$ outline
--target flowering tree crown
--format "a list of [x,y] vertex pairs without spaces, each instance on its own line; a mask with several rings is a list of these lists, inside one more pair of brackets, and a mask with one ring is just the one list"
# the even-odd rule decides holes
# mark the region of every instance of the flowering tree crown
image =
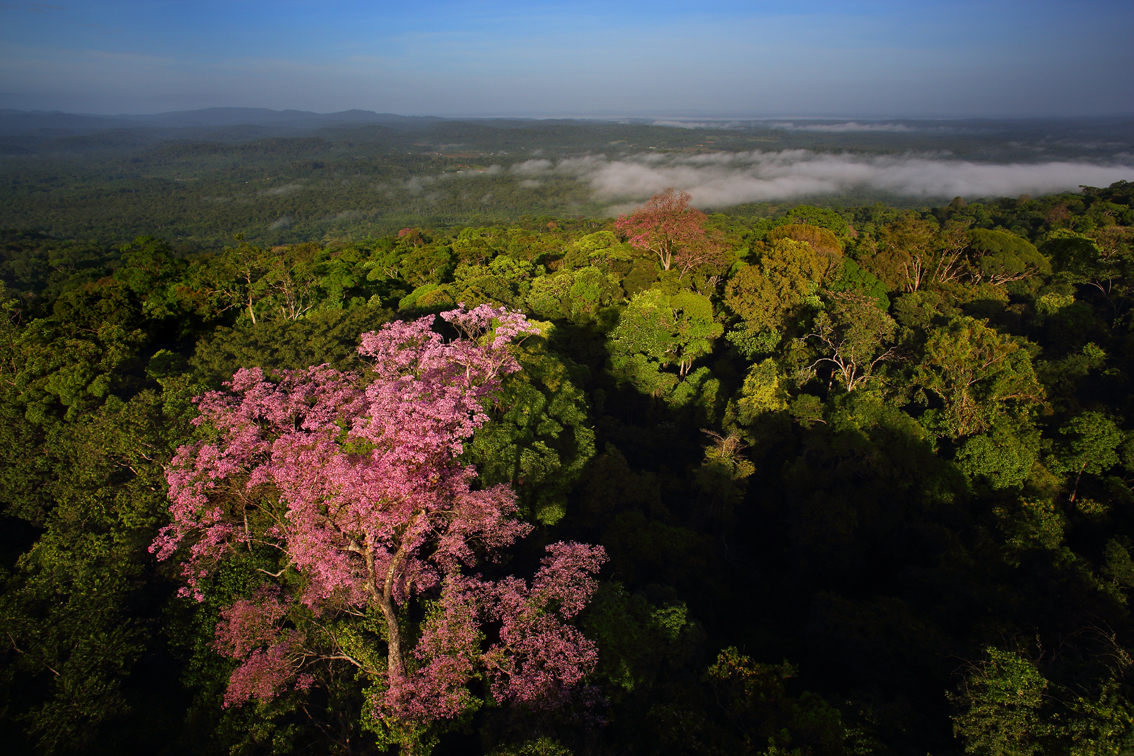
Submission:
[[[596,664],[595,646],[567,622],[586,605],[605,555],[601,547],[570,543],[552,544],[531,585],[514,576],[492,581],[468,572],[529,533],[532,527],[514,518],[517,501],[507,485],[474,489],[475,470],[458,462],[465,441],[487,421],[486,406],[497,394],[502,378],[520,369],[508,346],[515,338],[537,332],[520,314],[484,306],[440,315],[461,337],[448,340],[433,330],[433,317],[393,323],[363,336],[359,352],[374,364],[369,376],[340,372],[323,365],[269,379],[257,368],[237,371],[227,389],[200,396],[198,424],[212,431],[210,439],[180,448],[168,471],[171,520],[150,548],[162,560],[181,553],[186,594],[202,600],[208,577],[239,549],[268,549],[278,554],[280,570],[264,588],[224,609],[216,630],[215,650],[240,662],[230,680],[225,705],[272,698],[287,687],[308,688],[321,661],[352,662],[372,680],[373,722],[392,731],[409,732],[423,723],[457,717],[478,703],[466,685],[475,675],[488,675],[493,698],[535,705],[557,704]],[[327,628],[332,617],[365,616],[370,609],[381,616],[386,655],[357,653]],[[406,626],[406,605],[424,600],[425,618],[415,632]],[[499,628],[498,640],[487,645],[481,626],[489,621]]]

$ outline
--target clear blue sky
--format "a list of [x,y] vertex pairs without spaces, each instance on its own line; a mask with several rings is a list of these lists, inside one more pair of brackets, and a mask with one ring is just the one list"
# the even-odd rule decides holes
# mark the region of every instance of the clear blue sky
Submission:
[[589,2],[318,2],[314,0],[57,0],[48,3],[0,2],[0,107],[96,113],[146,113],[217,106],[245,106],[330,112],[354,108],[411,115],[571,115],[598,114],[907,117],[1078,115],[1134,112],[1134,3],[1130,0],[968,0],[848,2]]

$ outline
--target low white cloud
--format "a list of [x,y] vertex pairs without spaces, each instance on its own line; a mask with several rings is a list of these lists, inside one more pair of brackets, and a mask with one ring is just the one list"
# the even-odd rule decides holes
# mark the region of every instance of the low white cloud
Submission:
[[259,193],[265,196],[287,196],[303,190],[305,188],[302,184],[294,183],[290,183],[285,185],[265,190]]
[[413,195],[420,195],[426,187],[434,183],[438,179],[428,176],[414,176],[407,180],[405,186],[408,191]]
[[292,220],[290,216],[285,215],[272,222],[269,226],[269,230],[276,230],[289,228],[291,226]]
[[764,124],[771,128],[793,131],[827,132],[834,133],[861,132],[887,132],[885,133],[924,131],[928,130],[939,131],[944,129],[939,128],[929,129],[921,129],[898,123],[874,123],[870,122],[864,123],[851,121],[840,123],[827,124],[819,123],[810,123],[796,124],[792,122],[773,122]]
[[569,175],[590,185],[597,200],[615,203],[635,203],[669,187],[690,192],[694,206],[716,208],[752,202],[785,200],[806,196],[842,193],[862,186],[906,196],[934,198],[1038,195],[1078,189],[1079,185],[1106,186],[1120,180],[1134,180],[1134,163],[1103,164],[1069,161],[1036,163],[992,164],[948,159],[937,155],[874,156],[851,154],[823,154],[800,149],[774,152],[716,153],[690,156],[653,153],[610,160],[601,155],[563,160],[553,167],[541,169]]
[[546,172],[552,168],[552,161],[545,159],[532,159],[519,163],[515,164],[511,167],[511,171],[518,175],[527,176],[538,175]]
[[658,126],[671,127],[689,129],[734,129],[743,127],[740,122],[732,121],[695,121],[673,120],[657,120],[651,125]]
[[361,217],[365,214],[359,210],[348,210],[332,215],[325,216],[322,220],[326,222],[341,222],[356,219]]

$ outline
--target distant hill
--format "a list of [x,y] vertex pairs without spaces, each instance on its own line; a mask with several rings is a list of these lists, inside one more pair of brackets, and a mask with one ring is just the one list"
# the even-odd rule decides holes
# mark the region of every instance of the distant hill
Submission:
[[368,124],[415,128],[445,120],[440,118],[404,116],[360,110],[353,110],[325,114],[295,110],[280,111],[258,108],[220,107],[189,111],[178,111],[146,115],[118,115],[110,116],[66,113],[55,111],[22,111],[0,108],[0,135],[27,135],[32,134],[62,136],[63,131],[73,135],[118,129],[143,127],[167,129],[229,128],[240,126],[282,127],[290,130],[303,131],[331,126]]
[[137,125],[126,116],[106,116],[64,113],[57,111],[21,111],[9,109],[0,109],[0,135],[14,135],[39,134],[46,132],[57,132],[88,133],[119,128],[126,128]]

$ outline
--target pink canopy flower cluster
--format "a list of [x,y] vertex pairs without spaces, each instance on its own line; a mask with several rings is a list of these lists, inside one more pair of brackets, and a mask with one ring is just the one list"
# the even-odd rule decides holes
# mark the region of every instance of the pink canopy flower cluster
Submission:
[[[413,653],[420,666],[411,673],[394,680],[377,710],[379,717],[451,718],[460,714],[471,702],[466,685],[481,669],[488,673],[492,696],[499,702],[510,701],[548,709],[566,701],[569,689],[594,668],[598,658],[595,645],[567,622],[586,606],[597,585],[593,577],[607,557],[601,546],[561,542],[547,546],[548,553],[530,586],[523,580],[510,576],[494,583],[477,577],[452,576],[445,581],[441,597],[422,629],[421,638]],[[487,621],[497,624],[499,640],[484,650],[482,628]]]
[[630,215],[619,216],[615,224],[616,229],[625,236],[633,248],[654,253],[665,272],[675,268],[684,273],[701,265],[720,265],[724,263],[722,240],[718,234],[709,234],[706,229],[707,215],[689,205],[692,196],[687,192],[675,192],[673,188],[668,188],[663,192],[653,195],[645,204]]
[[[238,371],[226,390],[199,398],[200,422],[211,433],[205,441],[180,448],[168,471],[172,519],[150,547],[162,560],[180,552],[187,593],[203,599],[204,580],[238,548],[273,547],[281,554],[280,574],[300,575],[283,590],[263,591],[226,609],[217,627],[216,649],[242,662],[231,678],[225,704],[269,698],[288,685],[310,686],[305,667],[320,658],[346,659],[381,680],[374,711],[379,718],[426,720],[455,717],[476,703],[466,683],[485,671],[495,698],[530,703],[557,700],[595,665],[595,647],[568,622],[586,603],[595,588],[593,576],[606,557],[601,547],[563,543],[552,545],[531,586],[515,577],[494,582],[465,574],[480,561],[528,534],[532,527],[515,519],[516,497],[506,485],[474,490],[475,469],[457,463],[465,441],[487,420],[486,405],[498,395],[501,378],[519,369],[509,347],[514,338],[536,331],[521,315],[486,306],[441,314],[464,337],[448,340],[433,330],[433,317],[389,324],[363,336],[360,353],[374,362],[370,375],[347,374],[322,365],[269,380],[258,368]],[[379,670],[338,649],[320,652],[299,618],[362,615],[367,607],[379,610],[385,621],[386,665]],[[414,599],[432,599],[418,633],[407,633],[399,607]],[[487,621],[499,624],[499,641],[487,647],[482,627]]]
[[294,679],[296,688],[306,689],[311,683],[311,675],[297,674],[296,669],[302,661],[304,640],[302,633],[293,629],[281,632],[279,622],[287,612],[276,591],[262,591],[252,599],[241,599],[223,612],[216,629],[215,650],[225,656],[239,660],[243,663],[234,671],[225,695],[225,705],[239,704],[251,699],[268,700]]

